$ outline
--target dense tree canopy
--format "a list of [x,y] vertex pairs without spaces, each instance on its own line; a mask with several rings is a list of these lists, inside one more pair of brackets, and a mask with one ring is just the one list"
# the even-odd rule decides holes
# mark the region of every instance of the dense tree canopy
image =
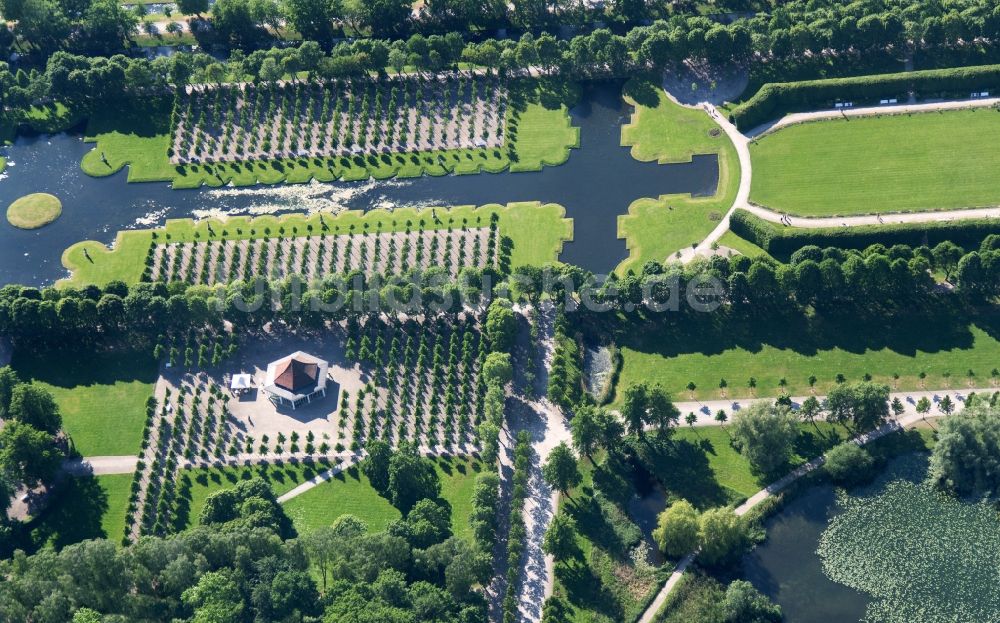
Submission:
[[979,493],[995,497],[1000,491],[1000,456],[996,451],[1000,444],[1000,411],[986,404],[980,404],[964,409],[960,417],[945,418],[938,427],[938,440],[932,451],[929,470],[930,478],[941,488],[964,495]]
[[762,401],[758,401],[734,414],[729,428],[733,443],[747,458],[753,468],[762,474],[771,475],[788,463],[794,448],[794,443],[798,433],[795,417],[787,407]]

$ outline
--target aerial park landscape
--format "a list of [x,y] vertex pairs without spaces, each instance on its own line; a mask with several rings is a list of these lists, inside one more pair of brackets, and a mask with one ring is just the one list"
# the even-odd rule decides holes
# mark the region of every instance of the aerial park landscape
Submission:
[[275,0],[187,0],[165,3],[1,1],[0,167],[0,621],[318,622],[651,623],[988,621],[999,611],[1000,491],[1000,192],[995,181],[1000,115],[1000,10],[985,0],[886,0],[870,3],[752,1],[584,4]]

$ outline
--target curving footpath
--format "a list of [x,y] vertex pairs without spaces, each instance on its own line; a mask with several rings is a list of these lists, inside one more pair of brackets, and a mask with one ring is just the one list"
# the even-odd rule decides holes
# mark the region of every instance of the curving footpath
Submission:
[[[997,388],[975,388],[959,391],[949,389],[911,392],[898,392],[890,394],[890,400],[897,397],[904,403],[905,411],[898,419],[892,420],[875,430],[855,437],[851,441],[860,445],[864,445],[895,431],[903,429],[920,421],[924,416],[916,412],[916,402],[923,397],[928,397],[935,406],[943,396],[948,395],[956,406],[963,404],[967,395],[972,392],[979,394],[996,392]],[[785,476],[763,488],[733,510],[737,516],[743,516],[762,502],[777,494],[802,477],[812,472],[824,464],[826,456],[820,456],[800,466]],[[685,556],[677,565],[665,584],[638,620],[638,623],[653,623],[667,598],[696,557],[698,552],[694,551]],[[699,426],[714,423],[708,415],[715,412],[713,408],[727,403],[734,406],[740,405],[740,401],[708,401],[704,403],[698,402],[676,403],[680,411],[697,411],[699,415]],[[793,403],[798,403],[801,399],[793,398]],[[763,398],[759,400],[771,400],[774,398]],[[940,417],[939,413],[930,417]]]
[[758,137],[788,126],[817,120],[890,114],[903,114],[1000,106],[1000,97],[867,107],[837,110],[826,110],[789,114],[774,122],[760,126],[744,134],[739,131],[713,104],[706,102],[696,105],[683,104],[664,88],[665,93],[672,102],[687,108],[704,110],[719,126],[731,140],[737,152],[740,165],[740,183],[735,199],[724,217],[708,236],[695,247],[680,250],[680,263],[687,263],[698,257],[708,257],[714,253],[712,247],[729,229],[731,215],[735,209],[743,209],[771,222],[804,228],[847,227],[893,223],[924,223],[976,218],[1000,218],[1000,206],[977,208],[884,214],[874,214],[838,217],[787,217],[782,213],[749,203],[752,178],[752,167],[749,144]]

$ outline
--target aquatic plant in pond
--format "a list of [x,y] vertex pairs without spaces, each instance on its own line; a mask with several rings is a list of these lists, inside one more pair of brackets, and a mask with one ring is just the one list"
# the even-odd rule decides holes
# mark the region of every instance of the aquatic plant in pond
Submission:
[[821,538],[818,550],[826,574],[833,580],[872,595],[865,620],[880,623],[893,623],[996,620],[1000,607],[1000,576],[1000,522],[996,510],[988,503],[967,503],[939,491],[926,481],[927,458],[920,454],[898,459],[873,485],[841,496],[838,502],[844,512],[834,518]]

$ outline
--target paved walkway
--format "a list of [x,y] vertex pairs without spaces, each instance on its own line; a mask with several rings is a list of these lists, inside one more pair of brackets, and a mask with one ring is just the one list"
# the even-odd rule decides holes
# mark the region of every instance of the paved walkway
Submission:
[[913,104],[906,104],[884,105],[842,109],[832,109],[788,114],[777,120],[761,125],[746,132],[746,137],[755,138],[787,126],[805,122],[828,119],[868,116],[887,114],[902,114],[989,107],[1000,105],[1000,97],[936,101]]
[[752,178],[752,167],[749,149],[749,139],[745,136],[722,114],[711,103],[703,102],[697,105],[684,104],[664,88],[665,95],[676,104],[687,108],[704,110],[716,122],[729,138],[736,149],[740,167],[739,187],[734,201],[723,218],[707,237],[693,249],[688,247],[681,250],[680,262],[686,263],[698,256],[704,256],[710,253],[712,245],[720,239],[729,228],[730,218],[735,209],[748,205]]
[[[275,454],[239,454],[235,456],[208,460],[182,461],[179,466],[183,469],[251,465],[262,463],[317,461],[323,459],[342,462],[348,462],[355,458],[362,459],[365,455],[364,451],[356,452],[350,450],[323,454],[307,454],[303,452]],[[95,475],[125,474],[134,472],[138,461],[137,456],[95,456],[66,461],[63,466],[66,471],[76,476]],[[432,457],[439,456],[467,456],[480,452],[479,446],[464,444],[449,450],[445,450],[423,446],[418,449],[422,456]]]
[[[712,247],[729,229],[731,215],[735,209],[745,209],[768,221],[785,224],[782,214],[749,202],[752,179],[752,164],[748,145],[757,137],[786,126],[815,120],[888,114],[901,114],[1000,106],[1000,97],[990,98],[958,100],[827,110],[790,114],[743,134],[710,102],[702,102],[697,105],[684,104],[664,88],[667,97],[679,105],[694,109],[699,108],[709,114],[731,140],[737,152],[740,166],[740,183],[734,202],[718,225],[693,249],[689,247],[680,251],[680,262],[687,263],[697,257],[707,257],[714,253]],[[983,208],[899,213],[884,215],[873,214],[844,217],[812,218],[790,217],[787,222],[794,227],[811,228],[874,225],[886,223],[909,223],[938,222],[974,218],[1000,218],[1000,206]]]
[[[538,623],[541,619],[543,602],[553,593],[555,574],[555,559],[542,551],[542,540],[558,508],[559,493],[551,489],[542,476],[541,469],[552,450],[561,442],[569,442],[571,438],[565,416],[560,409],[545,397],[549,369],[555,351],[554,334],[555,308],[548,301],[533,309],[523,310],[537,323],[539,339],[537,346],[542,350],[535,382],[535,399],[530,400],[514,396],[507,403],[508,419],[512,435],[523,430],[529,433],[534,456],[529,477],[523,515],[526,530],[525,551],[522,557],[518,598],[519,622],[524,623]],[[505,472],[512,473],[513,446],[513,441],[501,456],[501,466]],[[498,620],[499,612],[494,609],[494,620]]]
[[847,227],[896,223],[915,223],[938,222],[978,218],[1000,218],[1000,206],[954,210],[931,211],[834,217],[805,217],[787,216],[764,207],[749,204],[742,207],[763,219],[774,223],[787,224],[799,228],[816,228]]
[[[969,393],[974,392],[979,394],[995,392],[998,388],[979,388],[960,391],[950,389],[946,390],[891,393],[890,399],[899,397],[906,409],[898,419],[894,419],[874,431],[855,437],[852,441],[860,445],[864,445],[897,430],[901,430],[921,420],[923,416],[917,413],[914,405],[923,397],[927,397],[936,405],[932,412],[932,417],[939,417],[943,415],[936,408],[937,403],[947,394],[956,404],[956,408],[962,404]],[[820,456],[799,467],[780,479],[763,488],[734,510],[736,516],[743,516],[762,502],[780,492],[800,478],[823,465],[826,457]],[[640,618],[638,623],[652,623],[667,598],[697,555],[697,550],[687,555],[679,562],[663,587]],[[727,404],[734,405],[732,401],[708,401],[704,402],[675,403],[683,414],[692,411],[691,407],[697,405],[709,410]],[[699,425],[708,425],[712,422],[702,418],[705,412],[699,411]],[[800,403],[802,399],[793,397],[793,403]],[[744,401],[743,408],[754,401]],[[771,398],[758,400],[774,400]]]
[[340,473],[359,463],[362,458],[361,454],[354,454],[339,464],[317,475],[277,498],[278,503],[282,504],[289,500],[302,494],[329,480]]

